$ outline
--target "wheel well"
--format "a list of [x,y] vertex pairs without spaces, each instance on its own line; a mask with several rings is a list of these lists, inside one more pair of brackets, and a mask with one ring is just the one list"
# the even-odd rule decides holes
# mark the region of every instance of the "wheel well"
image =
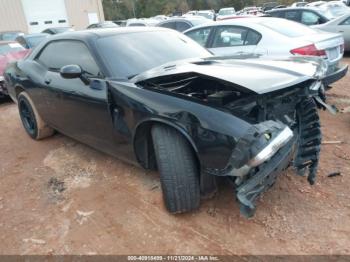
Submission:
[[180,133],[183,138],[189,143],[194,155],[196,159],[197,165],[200,172],[200,162],[194,146],[193,142],[175,127],[170,124],[158,121],[148,121],[139,125],[136,130],[134,137],[134,149],[136,157],[141,166],[147,169],[157,170],[157,167],[153,144],[151,132],[153,125],[157,124],[161,125],[165,125],[176,130],[176,131]]
[[20,86],[16,86],[15,89],[16,98],[18,98],[19,94],[24,91],[24,88]]

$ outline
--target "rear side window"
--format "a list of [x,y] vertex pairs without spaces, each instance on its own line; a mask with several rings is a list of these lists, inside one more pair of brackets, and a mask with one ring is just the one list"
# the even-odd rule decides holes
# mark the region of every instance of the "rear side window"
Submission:
[[244,45],[257,45],[259,42],[261,38],[261,35],[258,33],[252,30],[249,30],[245,41]]
[[286,19],[299,22],[300,20],[300,12],[298,11],[286,11],[285,13],[285,17]]
[[176,30],[180,32],[183,32],[188,29],[191,28],[191,25],[186,22],[176,22]]
[[212,47],[214,48],[225,47],[230,47],[248,45],[255,45],[260,41],[261,37],[261,35],[256,32],[249,29],[248,28],[231,26],[227,26],[223,27],[220,27],[216,30]]
[[350,25],[350,18],[347,18],[347,19],[341,22],[340,25]]
[[90,74],[94,76],[98,76],[100,71],[96,63],[90,53],[88,49],[84,43],[77,41],[56,41],[48,44],[40,54],[36,60],[51,71],[59,71],[62,66],[75,64],[78,65],[85,71]]
[[173,29],[175,30],[176,28],[176,24],[173,20],[173,22],[166,22],[159,25],[161,27]]
[[211,31],[210,28],[202,28],[200,29],[194,30],[190,32],[186,33],[186,35],[198,43],[202,46],[206,46],[207,41],[209,37],[210,31]]
[[321,17],[316,14],[312,12],[307,11],[303,11],[302,13],[301,22],[302,23],[306,25],[313,25],[320,24],[322,19],[321,18]]

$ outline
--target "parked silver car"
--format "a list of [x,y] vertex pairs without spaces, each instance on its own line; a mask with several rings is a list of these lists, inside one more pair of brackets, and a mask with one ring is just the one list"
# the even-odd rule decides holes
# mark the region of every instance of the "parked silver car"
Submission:
[[315,28],[330,32],[336,33],[340,33],[343,35],[345,47],[345,51],[350,51],[350,13],[348,13],[344,15],[334,19],[324,24],[320,25],[312,26]]
[[315,56],[322,57],[327,63],[329,70],[333,71],[338,65],[343,56],[344,48],[344,41],[341,35],[313,29],[299,23],[280,18],[262,17],[258,18],[244,18],[222,21],[202,25],[189,29],[183,33],[203,46],[207,48],[216,55],[221,56],[227,56],[245,54],[255,54],[266,57],[274,57],[298,55],[307,56]]

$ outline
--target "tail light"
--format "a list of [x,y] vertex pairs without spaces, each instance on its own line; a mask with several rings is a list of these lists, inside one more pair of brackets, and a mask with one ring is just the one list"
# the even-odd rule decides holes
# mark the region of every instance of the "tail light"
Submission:
[[318,50],[314,44],[313,44],[311,45],[310,45],[294,49],[290,51],[292,54],[297,55],[313,56],[317,56],[327,58],[326,51],[324,50]]

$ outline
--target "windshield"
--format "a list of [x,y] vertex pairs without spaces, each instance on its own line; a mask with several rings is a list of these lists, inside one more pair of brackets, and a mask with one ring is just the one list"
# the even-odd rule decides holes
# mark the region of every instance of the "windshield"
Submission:
[[283,35],[290,37],[300,37],[308,35],[317,34],[315,30],[308,27],[302,24],[295,22],[287,20],[282,19],[278,19],[278,21],[275,20],[265,21],[260,24],[266,27]]
[[8,44],[0,45],[0,55],[6,55],[7,53],[18,52],[24,50],[24,49],[20,44],[16,43],[10,43]]
[[220,10],[218,14],[223,16],[230,15],[234,15],[235,13],[235,9],[231,8],[233,9],[224,9]]
[[209,52],[191,39],[181,34],[174,31],[150,31],[148,32],[141,32],[122,34],[106,37],[99,39],[97,43],[102,57],[106,62],[106,64],[112,73],[113,77],[124,78],[130,78],[143,72],[166,63],[173,61],[198,57],[208,57],[212,55]]

